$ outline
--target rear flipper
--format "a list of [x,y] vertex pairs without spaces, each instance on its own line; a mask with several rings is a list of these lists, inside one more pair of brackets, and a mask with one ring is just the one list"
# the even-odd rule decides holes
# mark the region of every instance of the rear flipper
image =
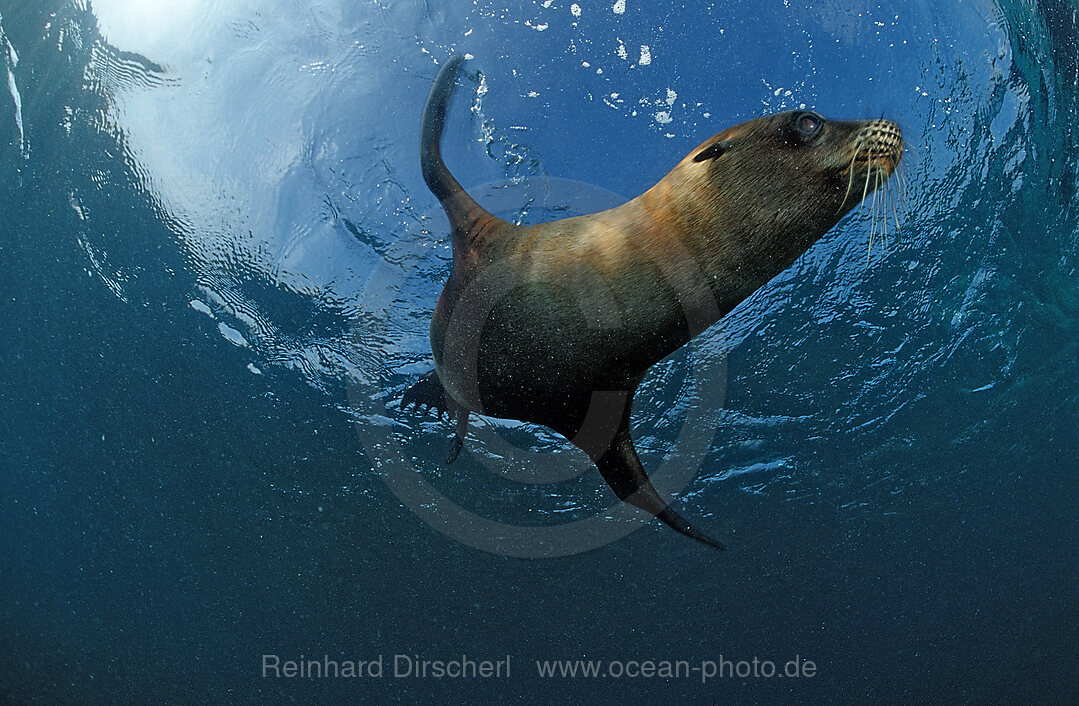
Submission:
[[406,390],[401,400],[401,408],[407,411],[410,407],[421,408],[424,413],[433,408],[440,420],[444,414],[450,419],[456,419],[455,437],[445,463],[452,463],[457,457],[463,447],[470,411],[459,406],[446,392],[436,372],[432,370],[423,376]]
[[650,482],[636,454],[627,426],[624,421],[608,449],[595,461],[602,475],[621,500],[625,501],[650,513],[680,533],[720,550],[726,549],[725,545],[697,530],[671,508]]

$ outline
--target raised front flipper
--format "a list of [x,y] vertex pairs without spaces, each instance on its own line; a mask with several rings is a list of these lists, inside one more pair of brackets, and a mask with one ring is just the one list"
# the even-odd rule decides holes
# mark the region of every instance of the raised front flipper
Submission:
[[652,485],[636,454],[626,421],[620,427],[609,447],[596,461],[601,474],[620,499],[650,513],[680,533],[720,550],[726,549],[725,545],[697,530],[673,510]]

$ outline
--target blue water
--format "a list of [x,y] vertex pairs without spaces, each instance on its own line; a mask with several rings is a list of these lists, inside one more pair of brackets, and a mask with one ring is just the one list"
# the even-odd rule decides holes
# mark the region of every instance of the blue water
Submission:
[[[237,703],[477,700],[733,703],[1079,703],[1079,200],[1079,19],[1071,2],[713,2],[656,10],[650,2],[476,2],[0,0],[0,429],[0,703]],[[849,217],[779,278],[646,379],[634,412],[636,436],[648,468],[690,469],[675,506],[731,549],[713,553],[661,526],[607,513],[614,498],[584,458],[540,428],[477,419],[461,460],[444,468],[450,428],[394,409],[404,386],[431,366],[426,326],[450,263],[444,219],[418,173],[418,118],[438,62],[454,51],[471,53],[445,136],[447,162],[495,211],[530,222],[606,207],[644,191],[703,138],[748,117],[804,105],[832,117],[897,119],[907,139],[904,200],[882,240],[866,212]],[[535,660],[792,660],[813,661],[812,678],[539,678]],[[386,661],[382,679],[264,678],[262,655]],[[393,678],[396,654],[512,661],[509,679]],[[587,519],[628,536],[576,554],[530,543],[545,529],[566,541],[568,523]],[[402,489],[413,480],[439,501],[423,504]],[[502,541],[518,530],[524,547]]]

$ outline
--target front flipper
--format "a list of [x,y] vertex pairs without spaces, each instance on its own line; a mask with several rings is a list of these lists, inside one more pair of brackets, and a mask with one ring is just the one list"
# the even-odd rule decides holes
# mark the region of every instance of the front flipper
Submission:
[[609,447],[596,461],[601,474],[620,499],[650,513],[680,533],[720,550],[727,549],[724,544],[698,531],[672,509],[651,483],[636,454],[628,428],[628,418],[620,427]]
[[401,401],[401,408],[406,411],[411,407],[422,408],[421,412],[426,412],[430,409],[435,409],[438,417],[445,415],[453,416],[453,411],[447,394],[435,370],[431,370],[406,389]]
[[469,410],[460,407],[446,392],[435,370],[431,370],[405,391],[401,403],[401,408],[406,411],[411,407],[422,408],[423,413],[433,408],[440,419],[444,414],[452,420],[456,418],[455,436],[445,463],[450,464],[455,460],[463,447],[469,416]]

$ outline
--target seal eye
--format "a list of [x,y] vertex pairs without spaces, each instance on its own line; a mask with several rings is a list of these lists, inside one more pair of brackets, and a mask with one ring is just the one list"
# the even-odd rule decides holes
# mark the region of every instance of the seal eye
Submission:
[[821,116],[811,112],[805,112],[797,115],[795,119],[795,128],[803,137],[810,138],[815,137],[821,130],[825,121]]

